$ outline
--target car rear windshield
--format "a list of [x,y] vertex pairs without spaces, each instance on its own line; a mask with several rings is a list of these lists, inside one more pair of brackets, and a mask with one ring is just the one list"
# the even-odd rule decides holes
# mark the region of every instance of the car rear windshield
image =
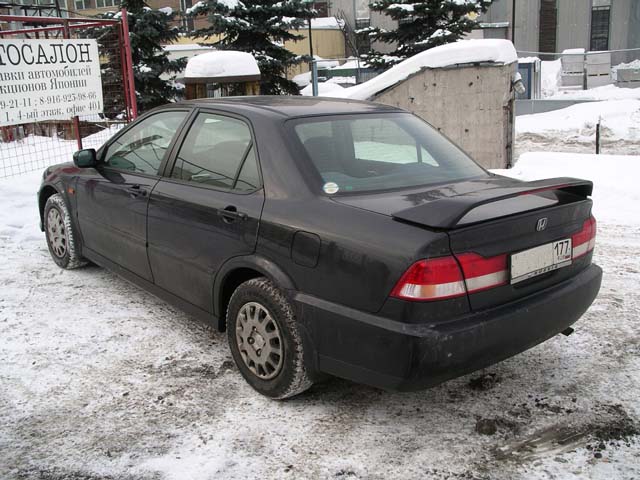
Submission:
[[489,175],[462,151],[432,127],[415,116],[407,113],[377,115],[358,115],[304,118],[295,121],[293,129],[321,178],[324,191],[329,194],[356,193],[416,187],[457,181]]

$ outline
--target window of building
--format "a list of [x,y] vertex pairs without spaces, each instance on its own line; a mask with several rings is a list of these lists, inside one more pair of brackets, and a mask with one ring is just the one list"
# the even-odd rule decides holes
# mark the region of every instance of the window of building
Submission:
[[540,5],[539,30],[539,52],[549,52],[551,53],[556,51],[557,23],[557,0],[541,0]]
[[593,6],[591,14],[591,25],[590,48],[591,51],[603,51],[609,49],[609,37],[610,15],[610,6]]
[[118,0],[96,0],[96,4],[97,8],[112,7],[116,6],[119,4]]
[[78,10],[82,10],[91,8],[90,1],[91,0],[75,0],[75,9]]

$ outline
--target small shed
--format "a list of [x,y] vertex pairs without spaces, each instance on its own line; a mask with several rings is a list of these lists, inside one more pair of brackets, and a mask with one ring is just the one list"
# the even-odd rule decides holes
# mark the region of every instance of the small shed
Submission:
[[254,57],[250,54],[245,52],[225,50],[219,50],[198,55],[189,59],[185,70],[184,81],[186,88],[186,99],[222,97],[232,95],[258,95],[260,91],[260,70]]

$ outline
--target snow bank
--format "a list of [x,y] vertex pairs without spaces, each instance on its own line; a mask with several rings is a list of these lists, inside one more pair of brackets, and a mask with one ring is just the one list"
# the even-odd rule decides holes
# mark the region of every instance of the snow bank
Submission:
[[554,177],[573,177],[591,180],[594,184],[593,199],[594,203],[593,212],[597,220],[601,223],[640,226],[640,190],[637,185],[640,174],[640,156],[582,154],[547,152],[523,153],[514,168],[507,170],[493,170],[494,173],[524,180],[535,180]]
[[424,68],[436,68],[468,63],[487,62],[506,64],[517,62],[517,53],[511,42],[507,40],[493,39],[473,39],[471,40],[463,40],[427,50],[407,59],[376,77],[366,82],[347,89],[340,93],[341,97],[365,100],[369,99],[379,92],[404,80]]
[[557,91],[551,96],[546,98],[552,99],[571,100],[611,100],[634,99],[640,99],[640,88],[624,88],[611,84],[593,88],[586,90],[563,90]]
[[198,78],[221,77],[242,76],[261,75],[255,58],[250,53],[237,51],[221,50],[201,54],[192,58],[188,61],[185,73],[185,78]]
[[552,61],[541,61],[541,81],[542,97],[548,97],[557,93],[559,89],[561,74],[561,60],[559,59]]
[[570,107],[545,113],[517,116],[515,124],[517,134],[528,133],[540,134],[551,131],[561,132],[589,130],[591,134],[600,117],[602,124],[609,132],[610,136],[627,140],[640,139],[640,100],[620,100],[616,101],[591,102],[574,105]]

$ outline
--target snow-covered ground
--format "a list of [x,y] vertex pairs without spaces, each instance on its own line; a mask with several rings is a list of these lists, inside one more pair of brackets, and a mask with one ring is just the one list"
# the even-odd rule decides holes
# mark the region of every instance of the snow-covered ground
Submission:
[[406,479],[634,479],[640,477],[640,323],[640,213],[628,204],[639,197],[634,181],[640,174],[640,157],[539,155],[525,155],[509,174],[524,178],[562,175],[585,176],[594,179],[598,237],[594,260],[606,271],[601,293],[570,337],[557,336],[542,345],[498,365],[429,390],[413,393],[388,393],[340,380],[331,380],[288,402],[274,402],[257,395],[241,378],[231,360],[225,336],[209,330],[185,314],[98,267],[64,272],[50,260],[43,236],[39,231],[35,197],[40,171],[0,181],[0,347],[0,478],[61,480],[269,478]]
[[566,152],[595,153],[596,124],[601,123],[601,153],[611,154],[640,155],[640,89],[626,89],[615,87],[600,87],[598,95],[601,100],[577,104],[566,108],[544,113],[517,116],[515,120],[516,140],[515,159],[521,152],[554,150]]

